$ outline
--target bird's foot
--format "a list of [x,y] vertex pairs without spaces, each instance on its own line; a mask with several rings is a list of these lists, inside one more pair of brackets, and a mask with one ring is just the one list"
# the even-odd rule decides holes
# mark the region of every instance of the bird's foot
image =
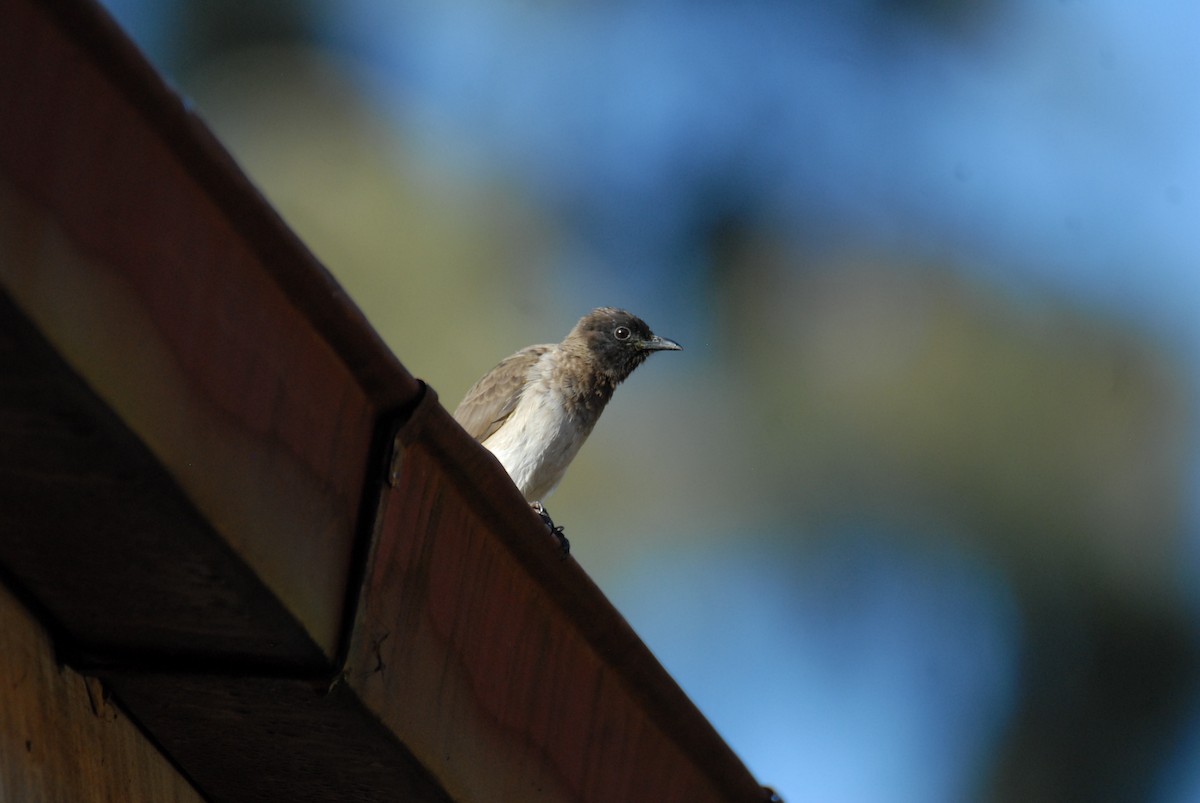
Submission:
[[569,555],[570,547],[569,541],[564,534],[564,527],[560,525],[555,525],[543,504],[539,501],[531,503],[531,507],[538,515],[558,540],[564,556]]

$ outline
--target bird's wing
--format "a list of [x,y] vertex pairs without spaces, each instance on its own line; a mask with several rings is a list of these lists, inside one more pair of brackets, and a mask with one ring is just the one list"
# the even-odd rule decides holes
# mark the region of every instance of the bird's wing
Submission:
[[482,442],[495,433],[514,410],[528,379],[530,369],[546,352],[553,348],[553,344],[541,344],[527,347],[506,358],[473,385],[455,411],[453,416],[475,440]]

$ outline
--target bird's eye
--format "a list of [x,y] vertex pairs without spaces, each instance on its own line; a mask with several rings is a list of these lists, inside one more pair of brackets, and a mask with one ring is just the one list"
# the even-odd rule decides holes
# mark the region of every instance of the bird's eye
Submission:
[[631,331],[628,327],[621,325],[614,330],[614,337],[620,341],[626,341],[631,335]]

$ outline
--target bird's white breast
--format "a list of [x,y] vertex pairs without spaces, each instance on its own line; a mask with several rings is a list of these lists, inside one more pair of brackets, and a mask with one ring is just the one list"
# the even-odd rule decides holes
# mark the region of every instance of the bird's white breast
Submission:
[[500,461],[526,499],[531,502],[545,499],[556,487],[569,464],[590,432],[591,426],[582,426],[569,415],[561,393],[549,381],[549,362],[544,356],[530,373],[530,381],[515,409],[501,427],[483,443]]

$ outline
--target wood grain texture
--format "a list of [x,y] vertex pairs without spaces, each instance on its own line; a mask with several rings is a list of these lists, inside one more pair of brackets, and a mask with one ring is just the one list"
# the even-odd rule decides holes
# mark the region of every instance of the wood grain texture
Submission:
[[0,283],[72,367],[142,440],[222,537],[249,562],[330,656],[336,650],[373,427],[381,414],[415,396],[418,385],[388,352],[329,276],[285,227],[222,150],[104,16],[88,2],[2,0],[0,37]]
[[229,676],[104,670],[101,675],[120,703],[136,713],[139,723],[154,735],[157,742],[179,763],[212,801],[286,801],[290,803],[396,803],[448,803],[450,799],[404,746],[362,704],[346,686],[288,677]]
[[[391,354],[218,145],[93,2],[86,0],[0,0],[0,376],[0,581],[19,591],[66,659],[105,680],[72,676],[59,689],[43,657],[7,663],[9,625],[0,619],[0,670],[38,665],[34,687],[16,673],[0,686],[0,758],[49,800],[191,800],[155,755],[121,732],[82,725],[44,765],[59,777],[38,779],[43,722],[76,718],[80,689],[104,716],[125,709],[210,800],[757,801],[767,796],[609,603],[533,514],[494,457],[469,437]],[[388,482],[377,434],[401,424],[398,469]],[[94,776],[94,798],[71,796],[72,756]],[[122,795],[130,763],[146,781]],[[122,709],[103,701],[109,687]]]
[[204,799],[106,695],[100,684],[56,663],[52,646],[46,633],[17,600],[0,586],[0,690],[4,691],[0,712],[0,801],[54,803],[199,803]]
[[556,541],[520,497],[494,458],[455,425],[430,392],[400,435],[402,445],[393,487],[384,494],[377,520],[377,537],[348,668],[349,683],[457,799],[476,801],[758,801],[766,794],[573,560],[562,558]]
[[0,568],[39,602],[77,661],[141,660],[258,666],[288,666],[312,673],[328,666],[322,652],[297,620],[205,520],[140,440],[81,382],[0,290],[0,481]]
[[[331,682],[337,673],[303,628],[253,572],[205,522],[146,448],[79,380],[0,291],[0,485],[0,579],[19,586],[52,628],[61,652],[96,676],[88,678],[67,671],[109,719],[126,709],[210,800],[365,801],[446,801],[446,795],[400,741],[371,714],[345,684]],[[76,759],[84,780],[96,787],[98,797],[74,797],[22,766],[7,788],[22,792],[0,800],[172,800],[156,779],[128,773],[120,763],[93,768],[90,756]],[[61,743],[64,751],[91,749],[73,734],[55,735],[45,708],[57,699],[23,680],[26,670],[8,669],[0,655],[0,737],[37,732],[37,744]],[[75,784],[68,751],[55,755]],[[107,731],[96,736],[123,750],[121,739]],[[19,748],[0,745],[6,756],[23,757]],[[110,688],[120,697],[121,709],[107,701]],[[0,631],[0,652],[11,649]]]

